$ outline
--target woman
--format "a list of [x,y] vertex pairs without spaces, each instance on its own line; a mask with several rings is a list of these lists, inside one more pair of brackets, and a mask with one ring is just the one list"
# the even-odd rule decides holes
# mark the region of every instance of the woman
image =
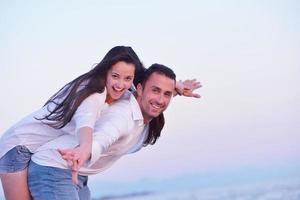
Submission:
[[27,184],[27,168],[32,153],[41,145],[63,134],[76,134],[80,142],[78,149],[83,160],[88,155],[90,155],[93,129],[95,122],[101,116],[101,112],[110,104],[120,98],[132,85],[134,77],[138,77],[138,74],[143,73],[144,68],[138,57],[131,47],[121,46],[116,46],[109,51],[104,57],[101,62],[88,72],[78,77],[66,85],[50,98],[43,107],[22,119],[5,132],[0,141],[0,170],[2,185],[7,200],[24,199],[30,199]]

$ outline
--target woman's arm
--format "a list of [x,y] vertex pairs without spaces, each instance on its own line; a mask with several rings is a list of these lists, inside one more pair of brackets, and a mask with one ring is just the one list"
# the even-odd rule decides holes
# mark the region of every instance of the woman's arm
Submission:
[[79,129],[79,146],[73,149],[59,149],[59,151],[62,156],[67,162],[72,171],[72,181],[76,184],[78,184],[78,170],[82,167],[84,163],[90,159],[93,139],[93,129],[89,127],[84,127]]
[[[59,149],[59,153],[61,154],[62,158],[66,160],[68,164],[72,171],[72,179],[74,183],[77,183],[78,170],[84,165],[86,161],[89,161],[88,166],[93,165],[99,158],[103,152],[107,151],[109,147],[115,143],[120,138],[125,135],[130,133],[128,130],[128,125],[127,121],[132,120],[131,109],[125,109],[125,107],[129,107],[129,104],[120,103],[114,106],[114,109],[111,109],[103,114],[101,118],[94,127],[93,134],[81,134],[85,137],[80,137],[81,141],[80,146],[73,149]],[[92,135],[92,137],[87,137],[87,135]],[[89,149],[90,146],[93,150]]]

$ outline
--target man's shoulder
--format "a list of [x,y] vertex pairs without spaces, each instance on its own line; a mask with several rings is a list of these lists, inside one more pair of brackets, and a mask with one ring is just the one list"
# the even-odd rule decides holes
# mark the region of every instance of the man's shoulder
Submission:
[[100,117],[100,121],[105,122],[105,121],[109,121],[110,123],[114,123],[116,127],[120,126],[125,123],[126,124],[137,121],[143,121],[143,117],[138,103],[134,95],[130,93],[131,94],[127,93],[129,95],[127,97],[116,101],[113,103],[106,109],[102,112],[102,117]]
[[127,91],[120,99],[116,101],[112,104],[111,103],[111,107],[125,107],[129,108],[135,106],[136,106],[137,102],[135,97],[131,92]]
[[121,100],[129,100],[133,97],[135,96],[131,93],[131,92],[127,90],[127,91],[124,92],[124,93],[118,101],[115,102],[117,102]]
[[135,120],[143,119],[139,105],[135,97],[132,93],[128,92],[127,94],[126,92],[126,96],[122,95],[124,96],[120,99],[111,104],[108,109],[104,110],[107,111],[104,113],[113,115],[126,116],[132,118]]
[[119,111],[127,112],[125,111],[130,112],[132,111],[132,104],[133,104],[132,102],[135,98],[130,92],[126,94],[126,96],[122,95],[124,96],[120,99],[112,103],[107,110],[108,112],[112,112],[116,111],[121,112]]

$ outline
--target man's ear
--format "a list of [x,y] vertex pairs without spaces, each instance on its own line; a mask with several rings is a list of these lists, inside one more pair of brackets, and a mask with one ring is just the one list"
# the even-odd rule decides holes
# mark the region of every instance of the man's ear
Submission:
[[141,84],[139,83],[138,82],[136,89],[138,96],[141,96],[142,94],[143,88]]

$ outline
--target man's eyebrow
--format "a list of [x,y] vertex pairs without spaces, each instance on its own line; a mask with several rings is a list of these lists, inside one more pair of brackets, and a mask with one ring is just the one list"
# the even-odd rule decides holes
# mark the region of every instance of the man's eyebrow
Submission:
[[151,88],[156,89],[162,90],[161,89],[161,88],[155,85],[152,85]]

